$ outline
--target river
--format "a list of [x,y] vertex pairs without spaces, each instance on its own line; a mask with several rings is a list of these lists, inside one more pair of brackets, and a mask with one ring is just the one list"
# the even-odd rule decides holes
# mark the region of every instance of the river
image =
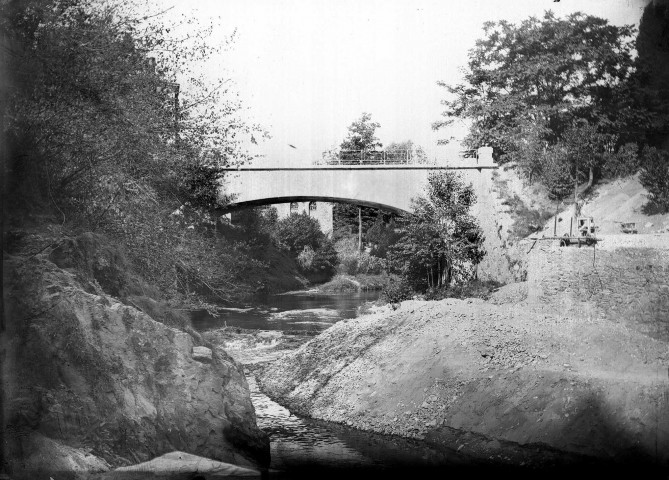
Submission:
[[355,318],[361,305],[379,299],[380,291],[372,291],[343,294],[327,294],[314,291],[299,291],[258,297],[252,304],[237,308],[225,308],[216,317],[201,311],[193,316],[193,323],[196,329],[201,330],[215,329],[225,326],[233,326],[249,329],[272,330],[298,330],[302,331],[325,330],[342,319]]
[[[288,478],[305,469],[368,472],[385,472],[399,468],[433,467],[441,465],[456,466],[466,464],[466,459],[455,452],[446,454],[417,441],[396,437],[365,432],[337,424],[297,416],[262,393],[251,370],[247,369],[247,377],[259,427],[269,435],[271,444],[271,456],[270,477]],[[225,310],[222,315],[215,317],[205,314],[195,317],[193,321],[195,328],[201,331],[212,330],[225,326],[233,326],[248,329],[295,331],[324,330],[342,319],[353,318],[357,315],[361,306],[378,298],[378,292],[367,292],[352,294],[324,294],[313,292],[294,292],[287,294],[277,295],[260,298],[255,305]],[[248,364],[261,358],[250,358],[248,349],[240,360]]]

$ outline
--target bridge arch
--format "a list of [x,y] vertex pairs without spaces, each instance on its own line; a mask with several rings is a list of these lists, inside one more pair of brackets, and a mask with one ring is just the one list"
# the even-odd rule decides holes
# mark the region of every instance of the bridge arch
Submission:
[[239,201],[234,200],[218,210],[223,214],[232,213],[236,211],[248,208],[283,203],[316,202],[344,203],[386,210],[400,215],[404,215],[411,212],[407,209],[399,208],[395,206],[367,200],[361,200],[353,198],[326,196],[305,195],[295,195],[291,196],[269,197]]

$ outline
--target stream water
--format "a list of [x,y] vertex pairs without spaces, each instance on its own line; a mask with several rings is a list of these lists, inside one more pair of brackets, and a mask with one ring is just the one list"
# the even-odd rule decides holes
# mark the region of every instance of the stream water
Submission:
[[313,291],[301,291],[275,295],[270,295],[258,297],[254,304],[239,308],[230,308],[222,310],[216,317],[203,312],[194,316],[193,321],[195,328],[202,330],[232,326],[250,329],[273,330],[325,330],[342,319],[355,318],[361,305],[379,298],[380,292],[372,291],[343,294],[326,294]]
[[[388,469],[430,467],[442,465],[456,466],[465,463],[459,454],[447,455],[417,441],[396,437],[364,432],[336,424],[297,416],[262,393],[253,374],[249,373],[247,377],[259,427],[270,436],[272,457],[270,469],[270,477],[288,478],[301,471],[343,470],[361,472],[384,472]],[[330,295],[311,292],[297,292],[262,298],[255,306],[228,310],[218,317],[204,315],[194,318],[194,326],[200,330],[220,328],[225,325],[252,329],[275,330],[324,330],[342,319],[355,317],[361,304],[378,299],[378,292]]]

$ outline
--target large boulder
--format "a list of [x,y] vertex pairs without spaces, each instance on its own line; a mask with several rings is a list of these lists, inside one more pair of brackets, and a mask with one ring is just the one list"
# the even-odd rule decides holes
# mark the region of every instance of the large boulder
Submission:
[[36,432],[61,444],[87,452],[109,463],[112,467],[145,461],[168,452],[178,450],[233,464],[255,467],[269,463],[269,439],[258,427],[242,367],[219,348],[212,353],[210,362],[197,361],[192,357],[197,341],[194,336],[156,321],[138,309],[120,302],[110,295],[85,292],[75,264],[59,269],[45,254],[32,257],[12,257],[5,254],[4,291],[6,330],[2,343],[4,412],[3,429],[14,433],[6,437],[5,462],[16,477],[26,458],[33,458],[42,442],[26,441]]

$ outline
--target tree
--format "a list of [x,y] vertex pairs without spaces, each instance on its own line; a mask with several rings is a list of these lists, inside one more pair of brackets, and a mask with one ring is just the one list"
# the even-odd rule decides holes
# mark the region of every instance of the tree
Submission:
[[319,222],[304,212],[302,214],[294,213],[289,216],[282,219],[277,222],[274,236],[278,244],[286,246],[292,252],[296,255],[303,251],[304,247],[308,247],[315,251],[321,246],[325,236],[321,231]]
[[363,113],[359,119],[354,121],[348,128],[348,135],[340,145],[341,151],[371,151],[383,147],[379,140],[375,136],[376,129],[380,127],[380,124],[371,121],[372,115],[368,113]]
[[648,191],[648,202],[643,208],[646,213],[665,213],[669,212],[669,152],[657,149],[653,147],[647,147],[643,149],[642,158],[642,166],[640,178],[640,182]]
[[469,210],[476,200],[472,185],[465,185],[460,176],[451,172],[430,173],[425,196],[413,199],[413,213],[400,221],[402,238],[391,248],[391,257],[396,268],[415,289],[420,290],[449,286],[454,279],[469,279],[474,273],[474,267],[481,261],[485,254],[482,244],[484,239],[482,232],[475,218],[469,214]]
[[625,95],[623,86],[633,70],[631,37],[634,31],[632,26],[612,26],[604,19],[577,13],[560,20],[551,12],[546,12],[542,18],[531,17],[517,25],[504,21],[484,23],[484,35],[469,52],[469,59],[463,83],[453,86],[439,82],[448,92],[449,98],[443,101],[445,119],[434,123],[432,128],[439,129],[449,125],[456,119],[467,119],[472,123],[464,143],[467,148],[476,148],[483,145],[493,146],[496,157],[502,162],[516,159],[516,153],[523,148],[519,142],[527,125],[538,125],[540,129],[536,141],[553,145],[577,119],[583,119],[603,133],[614,133],[623,128],[634,109]]
[[629,85],[630,96],[634,99],[636,109],[642,113],[641,118],[634,118],[628,124],[628,134],[627,141],[642,141],[656,147],[666,146],[669,139],[669,5],[654,1],[649,3],[644,9],[640,22],[638,35],[636,41],[636,48],[638,55],[635,61],[636,69],[630,80]]

